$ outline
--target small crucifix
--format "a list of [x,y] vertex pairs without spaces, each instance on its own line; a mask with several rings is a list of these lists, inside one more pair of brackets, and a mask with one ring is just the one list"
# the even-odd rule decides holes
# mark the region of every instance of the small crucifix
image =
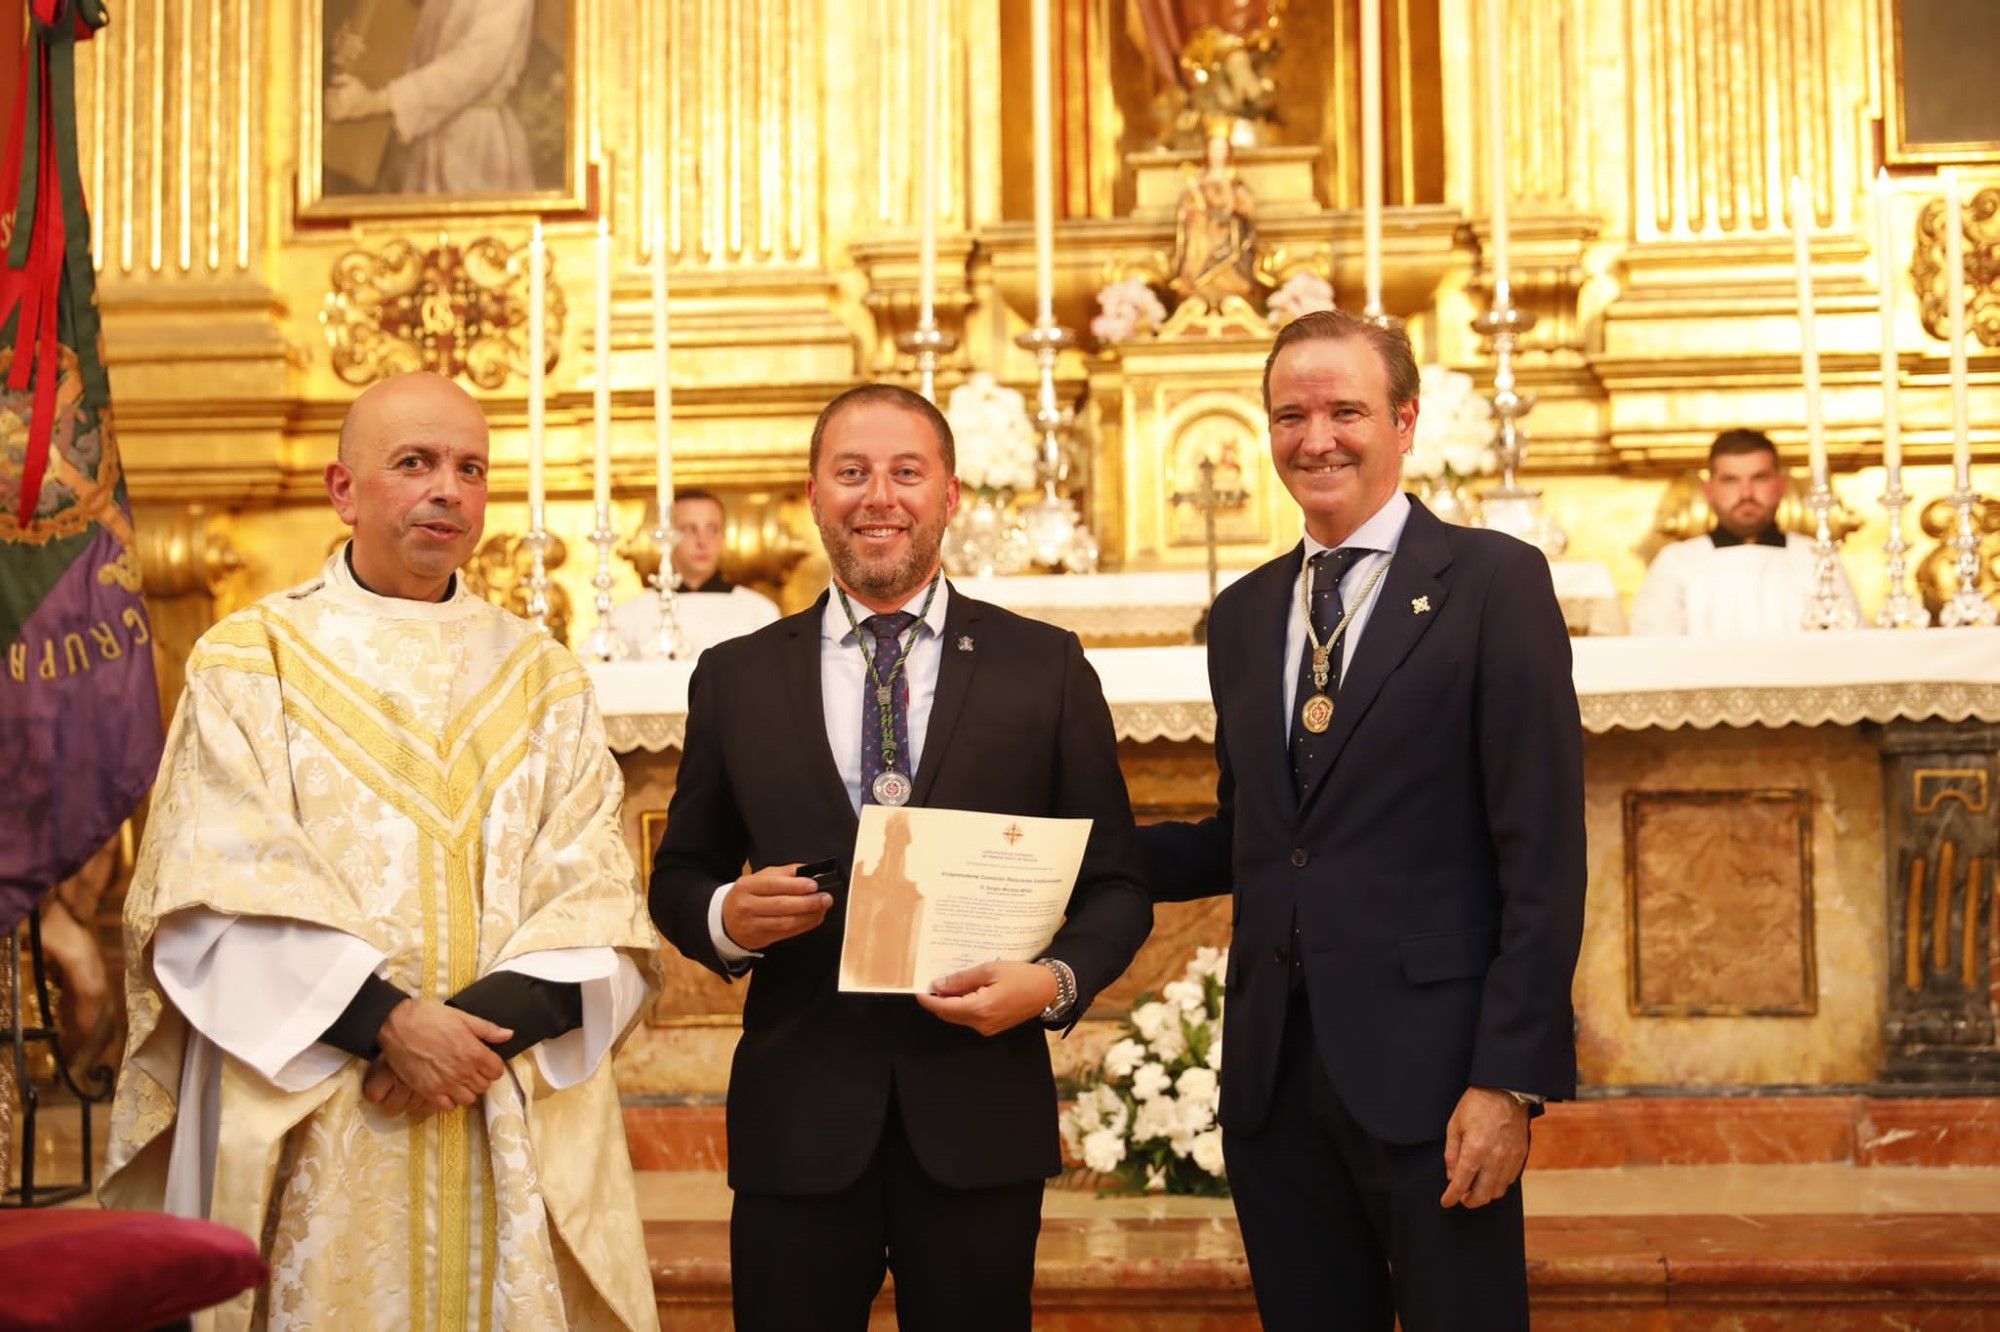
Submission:
[[1208,617],[1218,592],[1219,570],[1216,518],[1219,509],[1239,507],[1246,501],[1246,493],[1240,489],[1218,490],[1215,483],[1217,465],[1214,457],[1204,452],[1198,463],[1199,487],[1191,492],[1176,492],[1168,498],[1172,505],[1194,504],[1202,511],[1208,583],[1206,604],[1192,632],[1192,641],[1198,644],[1206,642]]

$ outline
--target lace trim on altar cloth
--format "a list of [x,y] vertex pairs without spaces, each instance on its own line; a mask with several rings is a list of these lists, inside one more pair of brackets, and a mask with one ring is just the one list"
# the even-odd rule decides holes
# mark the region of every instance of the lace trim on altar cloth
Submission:
[[[1801,725],[1806,726],[1929,720],[2000,722],[2000,685],[1944,682],[1861,685],[1714,688],[1582,695],[1580,702],[1584,730],[1593,734],[1624,730]],[[1140,743],[1214,739],[1214,711],[1208,702],[1113,703],[1110,708],[1119,740]],[[610,715],[605,721],[610,748],[617,753],[679,749],[685,738],[684,714]]]

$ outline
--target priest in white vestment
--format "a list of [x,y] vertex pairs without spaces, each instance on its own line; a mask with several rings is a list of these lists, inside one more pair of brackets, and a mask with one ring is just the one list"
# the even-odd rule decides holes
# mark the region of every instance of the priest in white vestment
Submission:
[[[746,634],[778,620],[780,612],[775,602],[750,588],[728,581],[719,569],[726,543],[727,515],[721,500],[709,491],[695,488],[678,489],[670,508],[670,526],[675,535],[670,564],[682,590],[676,596],[677,619],[684,645],[690,653],[698,653],[720,642]],[[660,656],[661,611],[657,592],[649,590],[617,606],[612,615],[612,627],[634,657]]]
[[651,992],[657,944],[620,827],[621,784],[585,672],[568,652],[528,623],[470,594],[456,573],[482,533],[488,436],[478,405],[452,382],[421,372],[381,383],[356,400],[326,482],[335,507],[355,533],[314,579],[221,620],[193,649],[126,911],[130,1038],[114,1106],[104,1202],[212,1219],[259,1239],[271,1281],[204,1317],[215,1328],[652,1329],[658,1324],[610,1056]]
[[[1718,524],[1712,534],[1671,544],[1657,553],[1634,600],[1630,631],[1636,635],[1745,636],[1800,632],[1817,585],[1812,541],[1802,535],[1781,533],[1774,520],[1788,485],[1773,442],[1759,431],[1733,430],[1721,434],[1711,446],[1704,491]],[[1838,592],[1852,608],[1856,600],[1844,569],[1838,571]]]

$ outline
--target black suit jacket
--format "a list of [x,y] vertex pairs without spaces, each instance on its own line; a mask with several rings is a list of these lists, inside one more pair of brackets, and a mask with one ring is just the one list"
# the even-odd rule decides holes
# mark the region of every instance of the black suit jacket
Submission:
[[[892,1091],[913,1150],[932,1179],[960,1189],[1052,1176],[1060,1166],[1054,1090],[1043,1027],[1033,1021],[989,1039],[924,1012],[911,997],[841,995],[835,987],[845,908],[844,889],[818,929],[771,947],[755,962],[727,1100],[731,1186],[752,1192],[806,1194],[836,1191],[860,1175],[879,1142]],[[1047,952],[1075,970],[1077,1015],[1124,970],[1151,928],[1151,903],[1139,880],[1138,850],[1108,708],[1075,635],[950,592],[935,696],[911,803],[1028,816],[1089,817],[1094,825],[1065,923]],[[683,760],[651,881],[651,914],[667,938],[688,958],[726,975],[709,934],[708,911],[715,889],[743,870],[852,854],[858,824],[828,746],[821,696],[822,599],[811,609],[705,651],[692,676]]]
[[1256,1133],[1268,1112],[1284,1021],[1294,914],[1317,1047],[1340,1097],[1359,1124],[1382,1141],[1414,1143],[1441,1139],[1452,1109],[1468,1084],[1567,1098],[1575,1085],[1571,981],[1580,945],[1586,877],[1581,730],[1566,630],[1543,555],[1506,535],[1444,524],[1416,502],[1337,695],[1331,765],[1302,801],[1293,792],[1282,656],[1302,553],[1300,548],[1251,572],[1216,599],[1207,655],[1217,716],[1218,815],[1203,822],[1146,828],[1143,845],[1156,898],[1169,901],[1234,890],[1234,930],[1227,990],[1221,1119],[1232,1131]]

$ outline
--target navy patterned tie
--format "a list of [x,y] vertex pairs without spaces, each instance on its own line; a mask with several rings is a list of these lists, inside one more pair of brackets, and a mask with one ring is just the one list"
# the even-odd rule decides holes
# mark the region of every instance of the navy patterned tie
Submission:
[[907,668],[890,687],[889,705],[895,746],[894,764],[885,764],[882,749],[882,705],[876,680],[887,681],[901,653],[902,637],[918,620],[911,612],[872,615],[859,622],[862,633],[874,637],[873,674],[864,677],[861,740],[861,791],[863,804],[878,803],[872,789],[874,781],[889,766],[909,777],[914,773],[909,738]]
[[[1303,725],[1302,714],[1306,702],[1316,692],[1312,669],[1313,648],[1309,637],[1302,642],[1298,680],[1291,714],[1290,751],[1297,793],[1302,797],[1330,751],[1327,734],[1314,735]],[[1339,623],[1344,612],[1339,589],[1340,580],[1367,551],[1357,547],[1344,547],[1314,555],[1310,563],[1312,586],[1309,601],[1312,612],[1313,632],[1324,645]],[[1336,644],[1330,653],[1328,678],[1325,693],[1336,698],[1343,652],[1341,646]]]

